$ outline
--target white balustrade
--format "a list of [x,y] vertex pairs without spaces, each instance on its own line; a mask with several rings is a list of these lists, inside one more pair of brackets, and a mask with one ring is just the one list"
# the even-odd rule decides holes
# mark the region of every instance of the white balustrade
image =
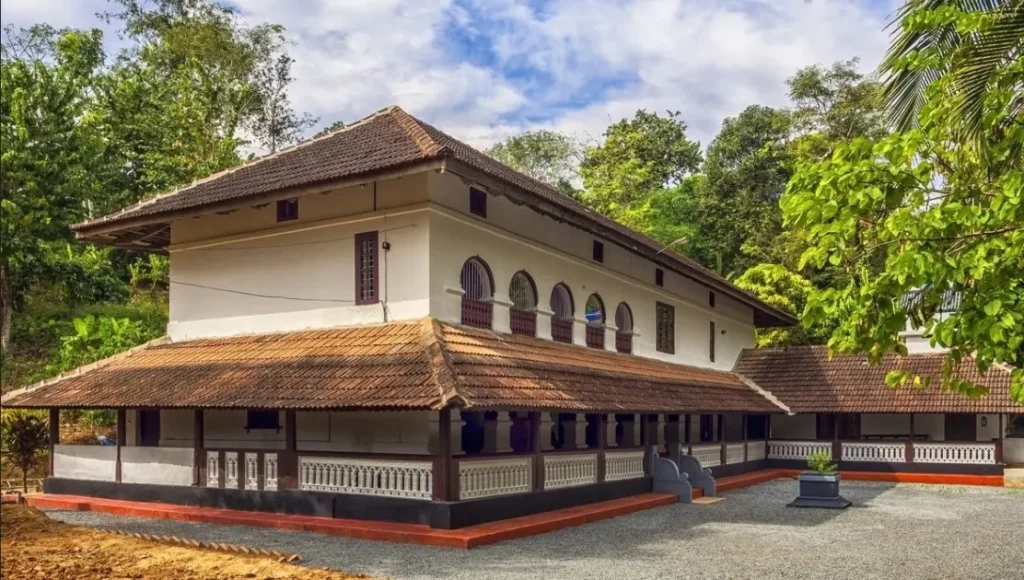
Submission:
[[842,461],[867,462],[902,463],[906,462],[906,444],[901,442],[896,443],[876,442],[842,442]]
[[721,444],[713,443],[715,444],[707,444],[691,445],[688,454],[698,460],[703,468],[715,467],[721,465]]
[[643,463],[644,455],[644,450],[632,450],[628,451],[608,451],[605,455],[605,481],[613,481],[640,478],[645,476]]
[[[597,482],[597,453],[587,454],[560,454],[544,456],[544,489],[554,489],[592,484]],[[642,476],[642,461],[643,453],[641,452],[640,476]]]
[[306,490],[430,500],[432,496],[432,463],[427,461],[387,460],[312,457],[301,457],[299,469],[300,473],[300,489]]
[[747,461],[757,461],[765,459],[766,455],[766,448],[767,446],[765,441],[749,441],[747,444]]
[[244,487],[248,490],[259,490],[258,460],[258,454],[254,453],[245,453],[244,456],[245,476]]
[[741,442],[742,443],[731,443],[726,445],[726,464],[732,464],[743,463],[745,460],[745,454],[746,444]]
[[278,457],[276,453],[265,453],[264,458],[264,489],[274,491],[278,490]]
[[768,459],[793,460],[807,461],[812,453],[824,452],[828,453],[831,458],[832,451],[832,443],[827,441],[823,442],[813,441],[793,441],[771,440],[768,443]]
[[225,487],[231,489],[237,489],[239,480],[239,463],[238,452],[225,452]]
[[990,465],[995,464],[995,443],[952,443],[934,442],[930,443],[914,442],[913,447],[913,461],[919,463],[972,464],[979,464]]
[[219,451],[207,451],[207,487],[219,487],[220,483],[219,474],[220,476],[219,457]]
[[469,499],[506,495],[529,492],[533,487],[533,464],[532,457],[507,458],[467,461],[459,461],[459,499]]

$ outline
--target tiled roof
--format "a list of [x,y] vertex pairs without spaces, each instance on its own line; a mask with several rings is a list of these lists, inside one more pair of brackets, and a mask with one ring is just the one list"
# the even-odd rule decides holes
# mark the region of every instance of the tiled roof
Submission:
[[[863,356],[839,355],[830,360],[825,345],[769,349],[750,349],[743,352],[734,368],[734,372],[749,379],[778,398],[795,413],[823,412],[924,413],[1021,413],[1024,408],[1011,400],[1009,395],[1010,372],[1004,368],[992,367],[984,376],[979,373],[973,360],[965,359],[959,367],[958,378],[988,387],[989,393],[981,398],[971,399],[959,393],[940,390],[941,366],[946,355],[939,353],[914,354],[904,357],[889,354],[880,365],[869,365]],[[885,378],[890,370],[902,370],[914,375],[933,377],[932,386],[919,388],[908,386],[895,388],[885,385]]]
[[779,412],[780,408],[730,373],[667,363],[639,357],[453,325],[430,319],[374,326],[154,344],[4,397],[4,407],[119,407],[342,409],[439,409],[449,405],[463,408],[556,410],[586,412],[658,412],[717,411]]
[[758,321],[766,325],[794,324],[795,318],[766,304],[690,258],[666,249],[656,241],[598,213],[547,185],[510,168],[468,145],[392,106],[337,131],[214,175],[181,189],[144,201],[115,213],[72,226],[79,238],[102,243],[119,243],[109,238],[111,230],[122,228],[131,244],[145,238],[168,239],[165,231],[130,230],[142,224],[164,224],[181,211],[217,210],[255,198],[346,178],[365,176],[422,162],[453,160],[527,193],[533,200],[553,205],[579,225],[619,236],[631,246],[660,260],[667,260],[688,275],[696,277],[754,307]]

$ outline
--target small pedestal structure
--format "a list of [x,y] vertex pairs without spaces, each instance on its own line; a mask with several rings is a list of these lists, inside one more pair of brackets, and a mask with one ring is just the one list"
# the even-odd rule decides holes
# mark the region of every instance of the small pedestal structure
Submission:
[[839,473],[828,473],[804,472],[798,475],[799,489],[799,496],[787,506],[794,507],[806,507],[832,509],[845,509],[852,504],[840,495],[839,488],[841,478]]

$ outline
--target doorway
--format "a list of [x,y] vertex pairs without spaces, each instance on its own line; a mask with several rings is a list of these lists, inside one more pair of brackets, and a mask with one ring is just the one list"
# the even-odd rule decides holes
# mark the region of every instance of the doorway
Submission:
[[144,409],[138,411],[138,432],[137,442],[138,446],[151,447],[155,447],[159,446],[160,434],[160,411],[156,409]]
[[946,414],[944,422],[945,426],[944,433],[946,441],[977,441],[977,422],[975,414]]

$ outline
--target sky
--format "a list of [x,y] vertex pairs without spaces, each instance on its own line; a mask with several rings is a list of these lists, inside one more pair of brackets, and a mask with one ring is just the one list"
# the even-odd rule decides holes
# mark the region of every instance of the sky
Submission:
[[[296,110],[319,116],[319,124],[310,133],[339,119],[348,123],[394,104],[481,149],[524,130],[551,129],[565,132],[585,141],[598,140],[609,123],[632,116],[638,109],[679,111],[688,125],[688,135],[706,146],[726,119],[752,104],[786,106],[785,79],[802,67],[859,57],[862,72],[874,71],[888,44],[887,23],[900,0],[231,0],[231,4],[249,23],[272,22],[285,25],[295,63],[290,97]],[[42,21],[58,27],[105,27],[95,14],[109,9],[105,0],[3,0],[0,23],[24,26]]]

